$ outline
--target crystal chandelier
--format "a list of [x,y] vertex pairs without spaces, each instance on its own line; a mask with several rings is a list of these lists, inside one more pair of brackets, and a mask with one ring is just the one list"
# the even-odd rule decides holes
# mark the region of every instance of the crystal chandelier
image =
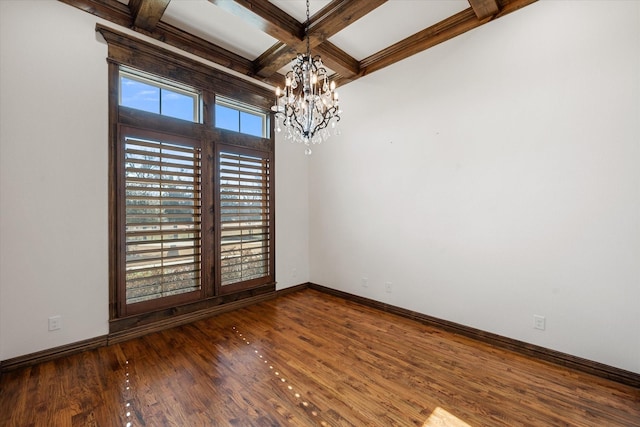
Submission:
[[286,139],[305,144],[305,154],[311,155],[311,144],[317,144],[329,138],[330,134],[328,127],[330,125],[338,135],[337,123],[340,119],[340,113],[338,95],[334,81],[330,82],[320,56],[312,57],[310,52],[309,29],[309,0],[306,0],[306,22],[305,33],[307,41],[307,50],[305,54],[298,53],[296,58],[292,61],[292,69],[286,73],[284,90],[276,88],[276,100],[272,109],[275,113],[276,122],[275,127],[277,132],[282,132],[281,123],[286,131]]

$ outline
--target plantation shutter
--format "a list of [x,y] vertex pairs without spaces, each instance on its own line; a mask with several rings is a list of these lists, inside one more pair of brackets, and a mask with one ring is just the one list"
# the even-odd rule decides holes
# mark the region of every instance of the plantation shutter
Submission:
[[272,272],[271,217],[271,195],[270,164],[269,159],[254,155],[241,154],[229,151],[220,151],[219,159],[220,197],[219,201],[220,219],[220,263],[221,285],[226,286],[242,282],[259,282],[271,276]]
[[124,215],[125,229],[125,267],[126,305],[135,303],[201,291],[201,154],[199,148],[172,142],[124,136],[124,195],[126,210]]

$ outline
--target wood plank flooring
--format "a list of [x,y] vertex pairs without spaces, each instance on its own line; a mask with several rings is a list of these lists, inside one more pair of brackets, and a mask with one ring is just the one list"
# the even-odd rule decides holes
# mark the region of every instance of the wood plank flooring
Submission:
[[0,380],[0,426],[300,426],[598,426],[640,426],[640,390],[532,359],[400,317],[350,302],[309,288],[243,309],[118,344],[3,374]]

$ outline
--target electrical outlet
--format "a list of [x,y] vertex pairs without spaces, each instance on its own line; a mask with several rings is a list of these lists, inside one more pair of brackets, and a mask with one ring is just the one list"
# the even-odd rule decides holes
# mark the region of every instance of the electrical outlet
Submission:
[[392,282],[385,282],[385,289],[387,293],[391,293],[392,291]]
[[368,278],[364,277],[361,279],[361,283],[362,287],[367,288],[368,288]]
[[544,316],[536,315],[534,315],[534,328],[540,330],[545,330],[545,320],[546,320]]
[[55,316],[52,316],[48,318],[48,330],[51,331],[60,330],[62,327],[62,323],[60,314]]

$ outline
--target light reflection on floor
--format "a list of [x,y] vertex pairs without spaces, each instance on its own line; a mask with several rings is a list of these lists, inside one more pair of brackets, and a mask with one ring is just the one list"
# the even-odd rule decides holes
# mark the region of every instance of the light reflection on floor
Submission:
[[422,427],[471,427],[471,426],[458,418],[441,407],[437,407],[431,414],[425,422]]
[[132,415],[133,407],[132,408],[133,393],[129,368],[129,360],[125,360],[125,370],[123,390],[124,414],[125,422],[124,427],[133,427],[132,419]]
[[[254,349],[254,353],[277,379],[281,386],[286,388],[287,392],[291,393],[299,402],[299,405],[303,407],[306,413],[310,414],[321,426],[329,426],[329,423],[321,419],[320,410],[311,402],[303,398],[304,393],[301,394],[299,391],[295,390],[293,386],[287,382],[287,380],[273,364],[271,364],[259,350]],[[243,340],[245,344],[250,345],[250,341],[234,326],[232,328],[236,335]]]

